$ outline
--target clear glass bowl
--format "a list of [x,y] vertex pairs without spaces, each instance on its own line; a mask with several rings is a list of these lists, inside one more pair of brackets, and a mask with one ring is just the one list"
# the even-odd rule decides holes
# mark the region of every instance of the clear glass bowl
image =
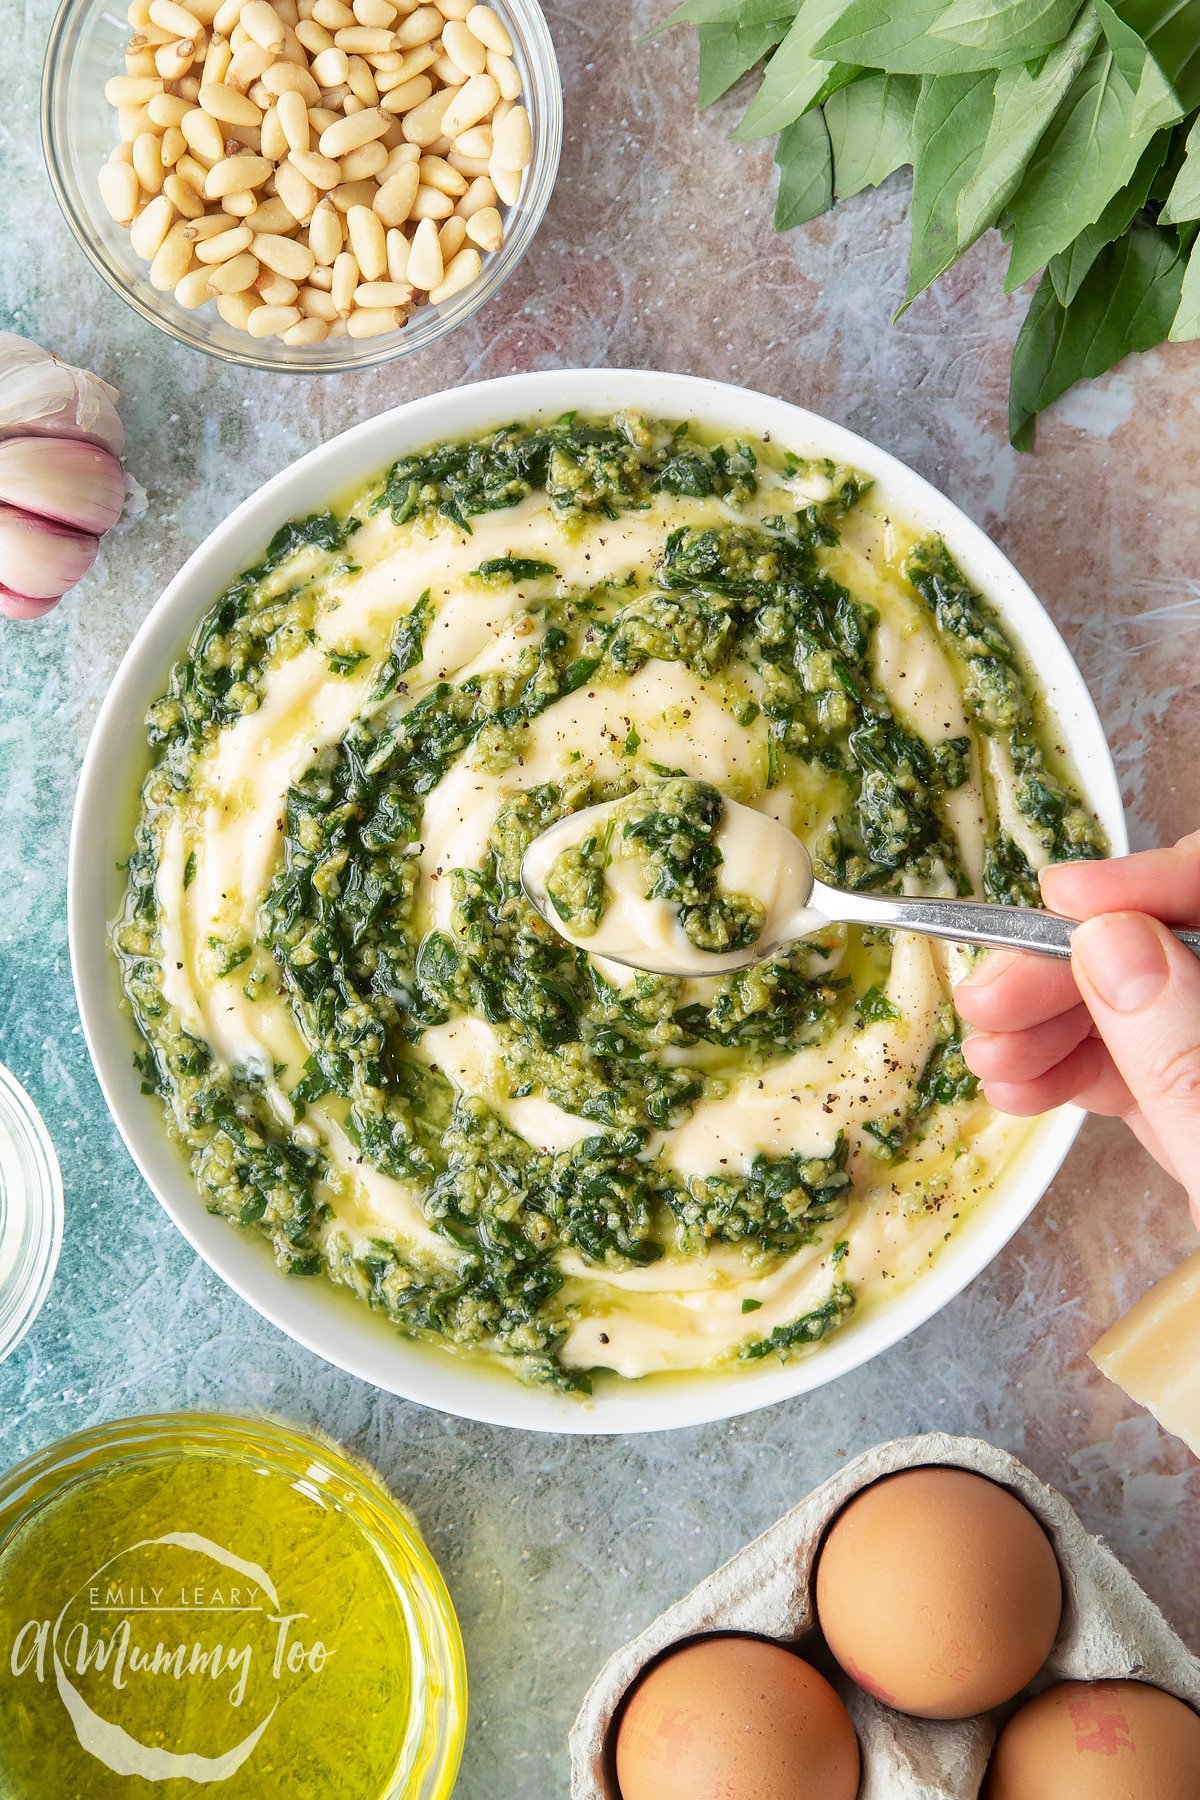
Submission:
[[16,1346],[28,1330],[45,1300],[60,1252],[63,1223],[63,1201],[61,1179],[56,1154],[41,1117],[21,1086],[4,1066],[0,1064],[0,1361]]
[[493,0],[510,33],[532,127],[533,155],[517,204],[504,210],[506,236],[500,251],[485,258],[480,279],[442,304],[420,306],[401,330],[380,337],[357,340],[341,338],[309,346],[286,347],[279,339],[255,339],[225,322],[211,304],[191,312],[150,284],[148,266],[133,253],[127,228],[111,220],[98,193],[97,175],[117,140],[117,117],[102,92],[109,77],[124,72],[124,48],[131,29],[120,0],[63,0],[50,32],[43,74],[41,116],[43,149],[50,179],[66,219],[93,266],[140,316],[181,342],[223,360],[257,369],[304,373],[334,373],[377,365],[424,349],[461,324],[500,290],[524,255],[543,217],[557,175],[562,139],[562,96],[556,56],[546,20],[535,0]]
[[[467,1725],[467,1675],[462,1641],[449,1592],[414,1519],[370,1471],[330,1445],[272,1420],[179,1412],[135,1417],[85,1429],[50,1445],[0,1477],[0,1638],[24,1648],[0,1659],[0,1752],[5,1800],[84,1794],[102,1800],[160,1782],[173,1794],[202,1783],[232,1800],[332,1800],[451,1800]],[[52,1635],[53,1658],[25,1654],[41,1620]],[[185,1646],[182,1660],[158,1668],[153,1646]],[[241,1697],[231,1696],[235,1647],[243,1663]]]

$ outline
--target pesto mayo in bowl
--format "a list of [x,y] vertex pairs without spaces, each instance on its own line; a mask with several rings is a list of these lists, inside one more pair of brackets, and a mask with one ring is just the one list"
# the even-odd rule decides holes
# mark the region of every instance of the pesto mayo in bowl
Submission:
[[[244,505],[191,559],[144,625],[104,706],[81,786],[72,863],[72,947],[85,1027],[112,1108],[151,1185],[212,1266],[292,1335],[371,1381],[455,1412],[552,1430],[630,1430],[723,1416],[815,1386],[888,1345],[953,1295],[1017,1228],[1067,1150],[1077,1115],[1024,1125],[988,1109],[961,1060],[950,989],[965,953],[914,938],[833,928],[746,971],[700,982],[632,974],[564,942],[524,902],[517,873],[531,838],[569,811],[684,778],[787,823],[833,884],[1031,902],[1041,861],[1124,847],[1118,794],[1098,721],[1062,642],[1011,566],[948,502],[863,440],[779,402],[687,378],[598,371],[512,378],[398,409],[315,452]],[[144,1037],[138,1075],[122,993]],[[149,711],[149,747],[132,722]]]

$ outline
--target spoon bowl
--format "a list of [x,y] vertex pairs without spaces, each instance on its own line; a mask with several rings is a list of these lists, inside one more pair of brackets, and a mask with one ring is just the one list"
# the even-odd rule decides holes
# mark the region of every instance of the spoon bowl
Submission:
[[[609,863],[613,900],[595,932],[574,931],[558,909],[547,887],[550,870],[560,851],[611,831],[621,800],[574,811],[539,835],[525,851],[520,870],[521,885],[530,904],[560,936],[600,959],[648,973],[693,979],[722,976],[767,960],[783,948],[836,923],[915,932],[924,936],[1069,959],[1071,936],[1078,921],[1045,911],[954,897],[896,895],[838,889],[815,879],[810,853],[788,827],[770,815],[726,798],[716,842],[729,875],[729,891],[747,890],[764,904],[765,918],[757,939],[748,947],[719,953],[700,949],[685,936],[671,903],[645,894],[638,883],[636,865],[631,859]],[[1176,930],[1174,936],[1200,957],[1200,930]]]

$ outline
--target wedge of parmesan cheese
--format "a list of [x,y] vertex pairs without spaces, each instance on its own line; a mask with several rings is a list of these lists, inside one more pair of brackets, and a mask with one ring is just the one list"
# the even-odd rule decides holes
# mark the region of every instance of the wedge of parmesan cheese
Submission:
[[1098,1341],[1090,1356],[1100,1370],[1156,1417],[1164,1429],[1179,1437],[1200,1457],[1200,1254],[1198,1250],[1151,1290]]

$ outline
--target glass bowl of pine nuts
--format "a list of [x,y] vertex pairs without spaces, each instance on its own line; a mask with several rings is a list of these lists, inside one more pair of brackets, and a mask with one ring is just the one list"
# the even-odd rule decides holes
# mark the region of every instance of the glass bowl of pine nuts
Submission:
[[152,0],[63,0],[47,48],[42,97],[43,148],[51,181],[68,223],[95,268],[142,317],[184,343],[224,360],[258,369],[334,374],[420,351],[464,321],[502,286],[532,242],[555,183],[562,138],[562,89],[551,35],[534,0]]

